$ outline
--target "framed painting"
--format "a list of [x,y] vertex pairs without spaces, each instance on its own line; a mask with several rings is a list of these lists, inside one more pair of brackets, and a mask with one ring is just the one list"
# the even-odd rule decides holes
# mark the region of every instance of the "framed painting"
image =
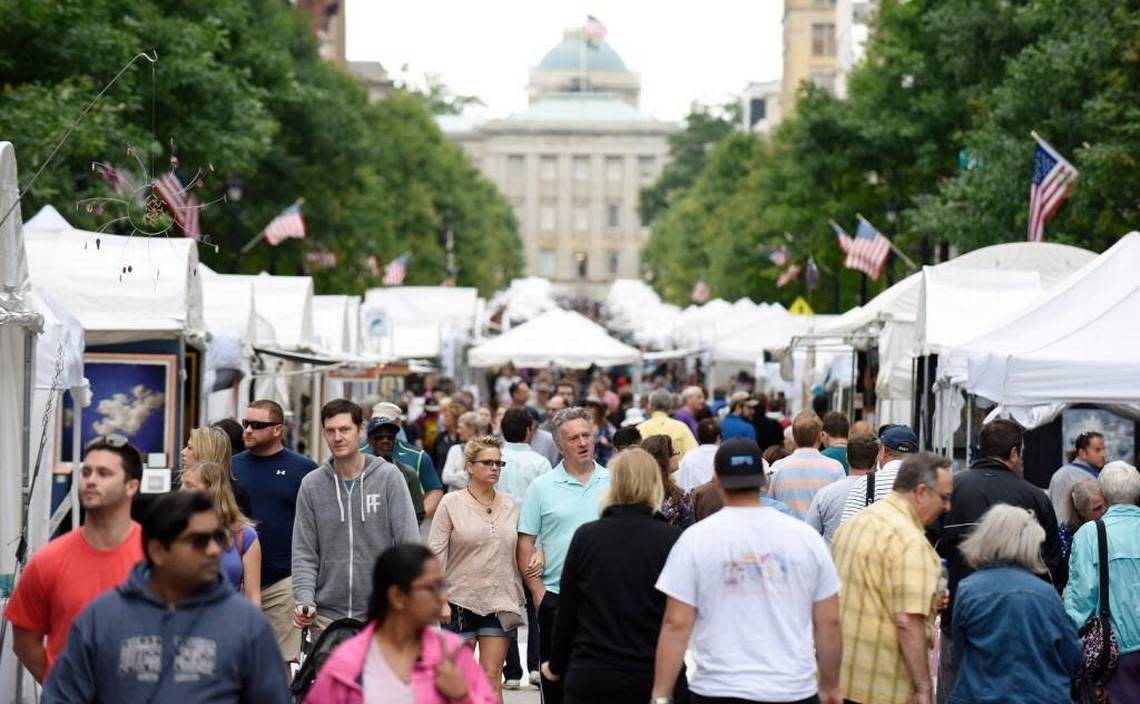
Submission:
[[1136,421],[1102,408],[1068,408],[1062,412],[1062,463],[1067,461],[1066,453],[1074,449],[1076,437],[1082,432],[1093,431],[1103,434],[1106,447],[1106,461],[1122,460],[1131,464],[1135,462],[1135,439]]
[[[84,373],[91,385],[92,403],[81,410],[80,427],[81,447],[97,436],[112,434],[124,435],[141,452],[144,462],[156,466],[147,459],[157,459],[156,454],[164,457],[163,467],[171,467],[177,443],[175,428],[178,393],[177,380],[177,354],[112,353],[92,352],[84,354]],[[61,461],[71,461],[72,451],[74,414],[71,405],[65,405],[61,414],[59,448]]]

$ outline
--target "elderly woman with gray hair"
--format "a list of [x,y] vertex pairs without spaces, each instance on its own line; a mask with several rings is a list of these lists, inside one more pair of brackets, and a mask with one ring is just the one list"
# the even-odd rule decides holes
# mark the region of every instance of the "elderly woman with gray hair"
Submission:
[[1101,471],[1099,479],[1103,495],[1108,507],[1100,521],[1086,523],[1074,535],[1070,560],[1070,579],[1065,594],[1065,609],[1073,624],[1080,627],[1097,611],[1100,597],[1099,578],[1098,533],[1096,523],[1103,522],[1107,539],[1108,571],[1108,598],[1111,615],[1110,620],[1119,646],[1119,662],[1107,686],[1110,702],[1140,702],[1140,508],[1136,505],[1140,497],[1140,473],[1131,465],[1118,461],[1107,464]]
[[954,651],[960,653],[960,671],[948,703],[1069,704],[1071,681],[1081,663],[1081,643],[1059,597],[1049,583],[1038,576],[1047,573],[1039,553],[1046,534],[1030,510],[999,503],[988,510],[973,533],[958,547],[966,562],[976,571],[959,584],[953,608],[952,633]]

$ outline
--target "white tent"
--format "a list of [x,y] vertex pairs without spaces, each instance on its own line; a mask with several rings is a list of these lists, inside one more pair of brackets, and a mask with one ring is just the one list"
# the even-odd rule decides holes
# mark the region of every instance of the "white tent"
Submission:
[[323,351],[336,354],[343,353],[354,354],[358,351],[353,346],[358,337],[360,297],[344,295],[315,295],[313,299],[314,336],[318,346]]
[[480,368],[512,363],[517,367],[543,367],[551,364],[566,368],[586,368],[592,365],[609,366],[633,363],[639,359],[639,351],[608,336],[605,329],[578,313],[559,309],[550,311],[499,336],[469,349],[468,358],[470,366]]
[[488,303],[488,310],[491,315],[502,310],[502,328],[505,329],[531,319],[547,311],[561,307],[554,299],[554,290],[550,280],[539,277],[525,277],[512,280],[507,289],[497,292]]
[[968,355],[968,372],[964,386],[971,392],[1009,407],[1027,407],[1057,403],[1140,403],[1140,325],[1140,278],[1140,233],[1132,232],[1071,276],[1036,304],[997,330],[965,343],[956,354]]

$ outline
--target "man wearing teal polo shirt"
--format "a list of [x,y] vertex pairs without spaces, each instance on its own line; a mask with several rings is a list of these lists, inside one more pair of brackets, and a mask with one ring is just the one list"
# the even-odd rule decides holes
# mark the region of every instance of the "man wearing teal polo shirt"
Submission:
[[[552,422],[552,431],[563,457],[562,462],[532,482],[524,499],[518,526],[517,561],[538,608],[540,660],[544,662],[550,658],[563,565],[571,539],[578,527],[599,517],[599,503],[611,480],[608,472],[594,460],[593,428],[589,412],[579,406],[560,411]],[[545,704],[562,704],[562,685],[542,677],[543,700]],[[541,578],[528,576],[528,572],[538,541],[546,555]]]

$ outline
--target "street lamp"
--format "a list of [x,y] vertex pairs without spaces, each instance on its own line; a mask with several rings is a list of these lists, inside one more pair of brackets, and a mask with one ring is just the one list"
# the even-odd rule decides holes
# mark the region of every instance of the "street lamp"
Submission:
[[244,194],[244,182],[239,176],[232,176],[226,180],[224,185],[229,223],[229,250],[230,269],[232,273],[238,273],[240,265],[240,223],[241,207],[240,203]]
[[[890,231],[885,236],[893,241],[895,234],[895,224],[898,217],[898,208],[894,201],[888,200],[884,205],[886,219]],[[893,262],[895,257],[892,256],[888,261],[886,270],[888,286],[894,284]]]

